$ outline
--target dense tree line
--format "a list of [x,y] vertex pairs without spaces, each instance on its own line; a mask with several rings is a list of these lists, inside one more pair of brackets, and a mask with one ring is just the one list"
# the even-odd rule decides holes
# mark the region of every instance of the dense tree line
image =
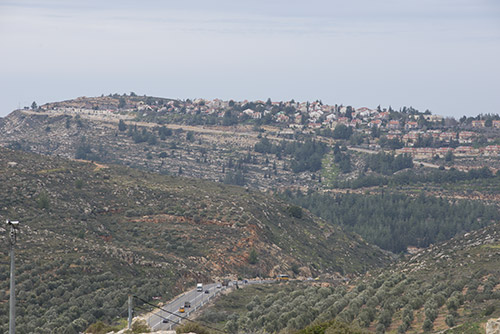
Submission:
[[353,130],[352,127],[344,125],[345,124],[338,124],[332,131],[330,128],[326,128],[321,130],[317,130],[316,133],[321,136],[337,139],[342,139],[346,140],[350,139],[353,134]]
[[375,154],[371,155],[367,155],[366,160],[366,164],[365,171],[369,169],[375,172],[387,175],[393,174],[395,172],[404,169],[413,167],[413,161],[411,156],[401,154],[396,156],[389,153],[382,152]]
[[402,148],[404,146],[402,142],[397,138],[389,139],[385,136],[381,136],[379,140],[379,145],[383,148],[385,148],[393,150]]
[[404,171],[391,176],[369,175],[362,175],[355,179],[351,180],[338,182],[333,186],[340,188],[347,188],[356,189],[365,187],[384,186],[386,185],[391,186],[406,185],[426,183],[438,184],[462,182],[463,181],[485,179],[498,178],[500,173],[494,174],[491,171],[487,166],[479,169],[472,169],[466,172],[460,171],[453,168],[446,170],[436,170],[426,173],[417,173],[412,170]]
[[166,137],[168,137],[172,136],[173,133],[172,130],[164,126],[162,126],[157,128],[158,134],[159,135],[161,140],[165,140]]
[[101,161],[107,154],[106,150],[101,144],[97,148],[93,148],[91,144],[87,141],[86,137],[82,137],[76,147],[75,155],[75,159],[89,160],[96,161]]
[[146,128],[142,128],[142,130],[138,130],[137,126],[130,126],[127,135],[132,138],[135,143],[139,143],[146,142],[151,145],[155,145],[157,142],[157,138],[155,133],[151,132],[149,132]]
[[334,157],[334,162],[339,168],[342,173],[347,173],[351,172],[352,168],[351,163],[351,157],[349,153],[348,153],[346,149],[342,150],[337,143],[334,147],[333,151]]
[[309,139],[302,143],[303,142],[291,141],[293,142],[285,141],[281,141],[280,143],[276,144],[271,143],[268,138],[262,138],[259,142],[255,144],[254,149],[257,152],[265,154],[275,154],[279,160],[284,154],[292,157],[291,165],[290,166],[293,172],[297,173],[307,171],[315,172],[321,169],[321,162],[324,155],[328,150],[326,144]]
[[352,136],[353,132],[353,131],[352,127],[347,126],[343,124],[338,124],[334,129],[332,136],[335,139],[343,139],[347,140]]
[[235,172],[230,171],[226,173],[223,182],[226,184],[230,184],[242,186],[246,183],[245,177],[242,171],[238,170]]
[[303,207],[333,224],[342,226],[361,235],[368,241],[375,244],[384,249],[397,253],[405,251],[408,246],[426,247],[431,244],[449,239],[459,233],[476,229],[489,225],[492,221],[500,219],[500,214],[497,208],[473,201],[461,201],[451,202],[445,199],[421,195],[416,197],[412,197],[400,194],[385,194],[368,196],[356,194],[340,194],[333,196],[324,194],[314,193],[307,195],[300,193],[286,192],[282,194],[294,203]]

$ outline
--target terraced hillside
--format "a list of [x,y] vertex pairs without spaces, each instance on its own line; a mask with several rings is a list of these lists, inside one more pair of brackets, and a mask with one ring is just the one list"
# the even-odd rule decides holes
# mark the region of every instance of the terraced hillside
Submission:
[[[259,132],[254,130],[248,125],[217,127],[194,126],[137,121],[133,116],[116,114],[111,116],[62,114],[54,111],[46,112],[37,112],[18,110],[0,120],[0,146],[47,155],[60,156],[72,159],[76,158],[123,165],[167,175],[179,175],[233,184],[244,185],[263,190],[277,188],[287,184],[303,185],[319,183],[311,179],[314,173],[306,172],[295,174],[290,167],[290,157],[277,158],[273,155],[267,155],[254,152],[254,146],[258,141]],[[268,134],[275,137],[280,129],[275,129]],[[124,122],[120,131],[120,120]]]
[[[389,258],[377,248],[369,245],[359,237],[328,225],[319,219],[276,198],[243,188],[205,181],[146,173],[134,169],[47,157],[1,148],[0,153],[0,219],[18,219],[21,223],[21,233],[18,244],[18,281],[19,333],[41,333],[62,332],[71,326],[76,332],[98,319],[111,320],[125,311],[126,294],[131,291],[146,298],[157,296],[166,299],[197,282],[227,276],[265,276],[286,272],[299,275],[329,273],[336,276],[353,274],[388,263]],[[6,230],[0,231],[3,246],[0,267],[1,286],[0,331],[5,329],[8,304],[8,261]]]
[[[242,332],[264,329],[268,332],[290,333],[312,324],[317,324],[335,319],[370,332],[383,333],[425,333],[443,331],[453,327],[453,333],[484,333],[483,324],[490,318],[499,318],[500,311],[500,223],[469,233],[438,245],[433,246],[378,272],[372,272],[365,277],[341,286],[330,286],[314,282],[292,283],[278,287],[275,292],[263,291],[261,287],[252,287],[222,298],[213,308],[208,309],[201,319],[221,327]],[[256,289],[253,293],[249,289]]]
[[[435,123],[430,129],[425,126],[418,131],[431,141],[417,143],[405,142],[407,151],[395,150],[405,144],[398,139],[390,145],[386,137],[406,138],[400,130],[395,134],[386,126],[382,132],[342,124],[347,120],[335,106],[328,122],[323,114],[317,122],[301,124],[308,113],[282,103],[274,104],[245,102],[233,104],[220,101],[182,101],[156,97],[116,95],[82,98],[65,101],[48,103],[34,109],[27,108],[14,111],[4,118],[0,118],[0,146],[42,154],[118,164],[169,175],[180,175],[246,186],[265,191],[288,188],[313,189],[350,188],[364,192],[372,186],[399,186],[412,187],[415,183],[444,182],[459,183],[464,180],[486,179],[495,175],[499,168],[498,157],[500,146],[485,144],[498,142],[498,129],[477,129],[470,133],[470,126],[464,123],[460,130],[476,138],[454,154],[450,150],[445,158],[445,152],[460,143],[447,137],[458,136],[458,129]],[[257,118],[250,117],[251,107],[260,110]],[[409,117],[403,113],[394,112],[390,117]],[[440,133],[450,140],[443,142],[437,139]],[[367,121],[360,116],[352,121],[361,122]],[[423,155],[419,153],[423,148],[431,150]],[[452,196],[460,195],[455,190]]]

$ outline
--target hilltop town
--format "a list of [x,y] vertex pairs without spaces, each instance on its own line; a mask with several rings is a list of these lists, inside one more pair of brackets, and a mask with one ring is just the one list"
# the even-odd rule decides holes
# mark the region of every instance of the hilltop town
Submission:
[[453,169],[465,172],[485,166],[494,174],[500,169],[500,116],[492,114],[456,119],[419,111],[411,107],[404,107],[399,110],[378,106],[374,108],[324,104],[320,101],[307,102],[285,101],[233,101],[194,99],[180,100],[131,94],[84,97],[66,101],[49,103],[39,106],[35,103],[0,120],[1,131],[10,135],[1,137],[1,144],[10,148],[46,154],[120,164],[161,173],[187,176],[240,185],[247,185],[263,190],[293,187],[306,188],[329,188],[345,181],[376,173],[387,174],[387,169],[383,171],[369,162],[368,156],[375,154],[380,161],[402,156],[412,159],[390,169],[392,173],[405,169]]
[[[195,125],[201,124],[208,125],[232,125],[245,122],[258,125],[275,125],[295,131],[310,132],[328,136],[328,129],[333,130],[340,125],[351,128],[356,136],[356,144],[374,149],[386,148],[397,149],[399,153],[406,153],[418,157],[432,157],[436,154],[443,157],[449,151],[461,156],[476,156],[480,155],[493,156],[500,154],[500,115],[479,115],[475,117],[463,117],[458,120],[433,114],[429,111],[421,112],[411,107],[404,107],[397,111],[390,108],[374,108],[324,104],[320,101],[307,102],[259,100],[255,101],[231,101],[197,99],[185,101],[150,97],[139,97],[132,92],[131,95],[101,97],[97,98],[79,98],[74,100],[46,104],[36,109],[40,111],[51,111],[69,114],[81,114],[120,118],[127,115],[143,120],[170,120],[169,115],[186,116],[175,118],[176,123]],[[281,130],[283,134],[290,134],[294,132]],[[222,121],[213,121],[214,116]]]

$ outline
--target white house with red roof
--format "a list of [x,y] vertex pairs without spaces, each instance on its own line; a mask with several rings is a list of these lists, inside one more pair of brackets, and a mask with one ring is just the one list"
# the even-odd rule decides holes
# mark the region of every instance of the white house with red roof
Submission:
[[436,155],[441,156],[439,157],[443,157],[449,152],[453,152],[454,150],[453,148],[449,147],[440,147],[435,150]]
[[420,134],[421,133],[419,133],[415,131],[412,131],[408,133],[407,132],[404,136],[403,134],[402,141],[408,146],[413,146],[417,141]]
[[320,123],[310,123],[309,122],[308,127],[312,129],[317,129],[321,128],[322,124]]
[[399,140],[400,139],[400,135],[396,134],[387,134],[386,138],[390,140],[397,139]]
[[404,147],[400,149],[398,149],[396,150],[396,154],[406,154],[414,156],[416,149],[411,147]]
[[490,146],[486,146],[483,151],[483,154],[487,156],[500,156],[500,145],[488,145]]
[[247,115],[253,119],[258,119],[262,118],[262,113],[255,111],[249,108],[243,111],[243,113]]
[[387,126],[387,128],[392,129],[399,129],[400,127],[400,122],[397,120],[393,120],[389,121],[389,122]]
[[454,153],[457,156],[470,156],[476,154],[474,148],[470,146],[459,146],[455,148]]
[[403,127],[407,130],[416,129],[420,126],[418,126],[418,122],[413,121],[409,121],[405,123],[405,127]]
[[360,117],[365,118],[369,117],[377,113],[377,110],[373,110],[366,107],[363,107],[356,109],[356,115]]
[[381,119],[389,119],[390,113],[388,112],[382,112],[378,113],[375,117]]
[[435,151],[433,148],[425,147],[423,148],[416,148],[414,152],[415,152],[415,157],[420,158],[431,158],[435,155]]
[[350,121],[351,120],[347,117],[340,117],[337,119],[337,123],[347,125]]
[[452,132],[443,132],[439,135],[439,139],[444,142],[450,142],[452,140],[456,139],[457,135],[456,133]]
[[354,127],[358,126],[356,125],[360,125],[362,124],[362,120],[355,118],[351,120],[349,124],[349,126]]
[[478,136],[477,135],[475,132],[467,131],[463,131],[458,134],[459,138],[458,140],[460,144],[467,143],[472,143],[474,137]]
[[288,116],[282,112],[281,112],[277,114],[276,119],[279,122],[285,123],[289,121],[289,116]]

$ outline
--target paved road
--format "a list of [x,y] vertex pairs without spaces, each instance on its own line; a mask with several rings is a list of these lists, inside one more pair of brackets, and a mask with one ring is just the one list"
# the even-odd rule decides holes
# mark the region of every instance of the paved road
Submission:
[[[194,289],[186,292],[175,299],[171,302],[163,306],[162,308],[174,314],[159,310],[146,319],[151,329],[156,331],[173,329],[175,325],[182,320],[177,315],[185,317],[189,316],[189,314],[193,312],[213,298],[216,295],[221,292],[222,288],[217,288],[217,283],[203,284],[203,291],[199,292]],[[191,308],[186,308],[184,313],[179,313],[179,308],[184,305],[186,301],[191,303]],[[208,294],[204,292],[208,290]],[[166,323],[163,321],[169,321]]]
[[[153,331],[173,329],[179,322],[187,322],[176,315],[188,317],[190,314],[204,305],[222,291],[226,289],[226,287],[217,288],[217,283],[210,283],[208,284],[203,284],[203,291],[200,292],[195,289],[188,291],[179,296],[171,302],[163,306],[162,309],[170,312],[167,312],[160,310],[153,312],[146,320]],[[251,280],[249,281],[235,281],[229,282],[228,288],[234,287],[237,284],[242,287],[248,284],[254,284],[271,283],[275,280]],[[186,308],[184,313],[179,313],[179,308],[184,305],[186,301],[191,302],[191,308]]]

